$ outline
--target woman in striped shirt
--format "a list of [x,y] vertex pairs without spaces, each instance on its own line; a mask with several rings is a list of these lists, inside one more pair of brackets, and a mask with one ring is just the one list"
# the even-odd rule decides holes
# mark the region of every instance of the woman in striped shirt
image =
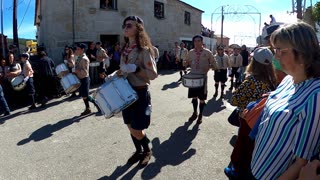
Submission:
[[271,42],[275,50],[275,56],[279,61],[284,72],[288,74],[280,84],[277,89],[270,94],[266,103],[259,128],[251,163],[251,169],[253,174],[256,179],[297,179],[300,169],[315,155],[319,153],[320,143],[320,77],[320,50],[318,41],[315,32],[311,26],[302,22],[287,25],[276,30],[271,36]]

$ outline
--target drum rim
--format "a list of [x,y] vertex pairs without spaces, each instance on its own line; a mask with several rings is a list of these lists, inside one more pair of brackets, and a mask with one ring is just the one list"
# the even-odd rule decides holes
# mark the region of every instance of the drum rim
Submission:
[[184,75],[181,77],[188,79],[196,79],[205,78],[205,74],[197,74],[189,73]]
[[[21,75],[19,75],[15,77],[11,80],[10,84],[11,83],[11,85],[14,90],[19,91],[25,88],[26,84],[24,81],[24,77]],[[20,84],[14,85],[13,86],[12,82],[16,80],[16,79],[20,79],[22,82]]]

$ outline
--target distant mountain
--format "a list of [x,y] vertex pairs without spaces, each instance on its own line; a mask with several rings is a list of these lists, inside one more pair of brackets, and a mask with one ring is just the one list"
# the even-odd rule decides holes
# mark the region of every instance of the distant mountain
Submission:
[[[19,44],[24,45],[26,45],[26,41],[27,41],[31,40],[36,41],[35,39],[29,39],[19,38]],[[7,41],[8,45],[13,44],[13,39],[9,38],[7,38]]]

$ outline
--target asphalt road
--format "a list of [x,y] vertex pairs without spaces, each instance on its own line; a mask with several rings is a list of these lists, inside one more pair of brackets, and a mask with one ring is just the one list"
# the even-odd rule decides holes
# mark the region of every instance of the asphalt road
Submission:
[[[70,99],[64,96],[58,99],[54,99],[48,102],[48,106],[44,109],[39,108],[33,111],[29,111],[25,108],[16,110],[8,117],[0,118],[0,179],[109,179],[211,179],[227,179],[222,170],[229,164],[232,147],[229,143],[238,130],[227,123],[227,118],[234,108],[227,101],[231,94],[228,90],[226,99],[221,100],[212,98],[214,93],[213,72],[209,72],[208,85],[209,92],[207,104],[205,108],[203,121],[202,125],[191,124],[187,122],[192,112],[191,100],[187,98],[187,88],[176,82],[179,78],[179,73],[171,71],[161,71],[158,78],[152,82],[150,88],[152,96],[153,109],[151,126],[145,131],[151,140],[153,156],[148,166],[143,169],[138,168],[137,164],[130,166],[125,164],[127,160],[135,150],[128,131],[122,120],[121,113],[109,119],[99,116],[93,113],[85,117],[79,117],[84,108],[84,104],[80,98]],[[91,105],[93,112],[97,110]]]

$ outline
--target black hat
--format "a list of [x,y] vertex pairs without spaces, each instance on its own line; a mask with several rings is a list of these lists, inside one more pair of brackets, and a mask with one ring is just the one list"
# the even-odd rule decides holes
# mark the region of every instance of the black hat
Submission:
[[78,47],[82,49],[86,49],[86,45],[84,43],[81,43],[77,44],[77,48]]
[[140,24],[144,25],[144,23],[142,19],[140,17],[136,16],[129,16],[125,18],[123,22],[123,26],[122,24],[123,28],[125,26],[125,22],[129,20],[135,21]]
[[264,37],[265,40],[268,40],[271,35],[275,30],[279,28],[280,25],[276,24],[277,25],[273,25],[269,26],[266,28],[267,36]]
[[218,44],[217,49],[224,49],[224,46],[223,45],[219,45]]
[[202,41],[203,41],[203,37],[200,35],[195,35],[192,39],[193,43],[196,38],[200,38],[201,40]]

